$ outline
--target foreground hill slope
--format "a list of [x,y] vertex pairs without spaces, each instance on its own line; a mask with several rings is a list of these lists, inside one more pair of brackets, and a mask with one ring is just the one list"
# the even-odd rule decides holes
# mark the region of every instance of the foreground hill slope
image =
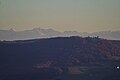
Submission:
[[[84,63],[87,64],[84,62],[90,63],[99,62],[105,60],[111,60],[115,57],[120,57],[120,44],[119,46],[120,41],[116,41],[101,39],[97,37],[92,38],[88,37],[84,38],[78,37],[56,37],[58,38],[41,39],[20,41],[6,41],[0,42],[0,57],[6,61],[4,62],[10,61],[12,60],[15,64],[15,62],[18,63],[17,60],[20,62],[22,61],[20,60],[25,60],[27,64],[29,61],[30,63],[31,64],[38,64],[45,61],[50,61],[54,63],[54,61],[59,61],[60,61],[61,64],[60,65],[71,65],[77,63],[75,64],[80,64],[80,65]],[[53,65],[59,65],[59,63],[60,62],[57,62],[57,63]],[[31,62],[32,60],[32,63]]]
[[[0,74],[3,75],[17,74],[30,73],[35,73],[44,69],[49,69],[47,73],[55,70],[55,72],[60,73],[68,71],[68,69],[72,69],[69,67],[80,66],[85,66],[89,67],[94,66],[113,67],[118,66],[120,65],[120,41],[107,40],[98,38],[99,37],[92,37],[94,38],[88,37],[83,38],[81,37],[74,36],[72,37],[62,37],[43,39],[26,40],[18,41],[4,41],[0,42],[0,72],[1,70]],[[43,70],[42,74],[44,72]]]

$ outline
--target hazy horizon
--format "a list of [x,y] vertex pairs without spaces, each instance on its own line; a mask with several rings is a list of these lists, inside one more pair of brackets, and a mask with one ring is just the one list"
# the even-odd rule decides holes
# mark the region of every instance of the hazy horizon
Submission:
[[7,31],[12,30],[16,32],[19,32],[28,30],[39,29],[43,29],[48,30],[46,29],[51,29],[55,31],[63,33],[64,32],[69,31],[67,32],[71,31],[75,32],[73,31],[80,33],[78,32],[85,33],[90,33],[103,32],[110,32],[108,31],[113,32],[120,31],[120,30],[106,30],[96,31],[88,32],[82,31],[72,30],[68,30],[60,31],[56,29],[50,28],[46,28],[36,27],[28,29],[19,30],[15,30],[15,29],[11,27],[12,28],[6,29],[0,29],[1,30],[9,30]]
[[39,27],[45,29],[51,28],[55,30],[63,32],[64,31],[69,31],[88,32],[107,31],[116,31],[120,30],[120,0],[0,0],[0,29],[8,29],[13,28],[15,31],[28,30]]

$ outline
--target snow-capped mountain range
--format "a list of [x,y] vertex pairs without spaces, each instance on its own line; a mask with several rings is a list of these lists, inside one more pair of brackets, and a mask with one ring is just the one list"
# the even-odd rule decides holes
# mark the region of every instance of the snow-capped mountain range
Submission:
[[35,29],[20,31],[14,31],[13,29],[7,30],[0,30],[0,40],[5,40],[9,41],[14,40],[21,40],[32,39],[47,38],[54,37],[58,37],[73,36],[80,36],[85,37],[89,36],[93,37],[92,36],[94,37],[99,36],[101,38],[109,39],[114,40],[120,40],[120,31],[107,31],[95,32],[91,33],[85,32],[69,31],[60,32],[52,29],[48,29],[34,28]]

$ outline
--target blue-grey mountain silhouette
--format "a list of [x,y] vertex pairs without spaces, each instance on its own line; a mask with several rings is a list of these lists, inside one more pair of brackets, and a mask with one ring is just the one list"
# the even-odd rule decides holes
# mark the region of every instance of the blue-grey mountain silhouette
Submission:
[[0,40],[11,40],[9,41],[14,40],[21,40],[34,39],[45,38],[58,37],[73,36],[84,36],[82,37],[92,36],[90,37],[99,36],[101,38],[109,39],[114,40],[120,40],[120,31],[106,31],[96,32],[90,33],[84,32],[70,31],[61,32],[53,30],[54,29],[47,29],[35,28],[31,30],[17,31],[12,30],[14,29],[6,30],[0,30]]

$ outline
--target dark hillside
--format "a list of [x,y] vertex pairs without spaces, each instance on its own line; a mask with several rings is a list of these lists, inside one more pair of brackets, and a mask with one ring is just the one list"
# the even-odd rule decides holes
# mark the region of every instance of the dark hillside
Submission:
[[[70,68],[69,67],[77,66],[98,67],[102,66],[103,67],[114,67],[120,65],[120,41],[116,41],[101,39],[97,37],[92,37],[94,38],[88,37],[84,38],[75,36],[71,37],[61,37],[45,39],[41,39],[16,41],[6,41],[0,42],[0,75],[10,75],[25,74],[30,75],[34,73],[37,77],[39,77],[35,74],[39,73],[40,76],[40,73],[43,77],[38,76],[40,77],[38,78],[44,78],[43,74],[44,75],[49,75],[48,77],[52,78],[52,76],[54,76],[59,75],[59,74],[68,72]],[[15,80],[17,79],[12,79]]]

